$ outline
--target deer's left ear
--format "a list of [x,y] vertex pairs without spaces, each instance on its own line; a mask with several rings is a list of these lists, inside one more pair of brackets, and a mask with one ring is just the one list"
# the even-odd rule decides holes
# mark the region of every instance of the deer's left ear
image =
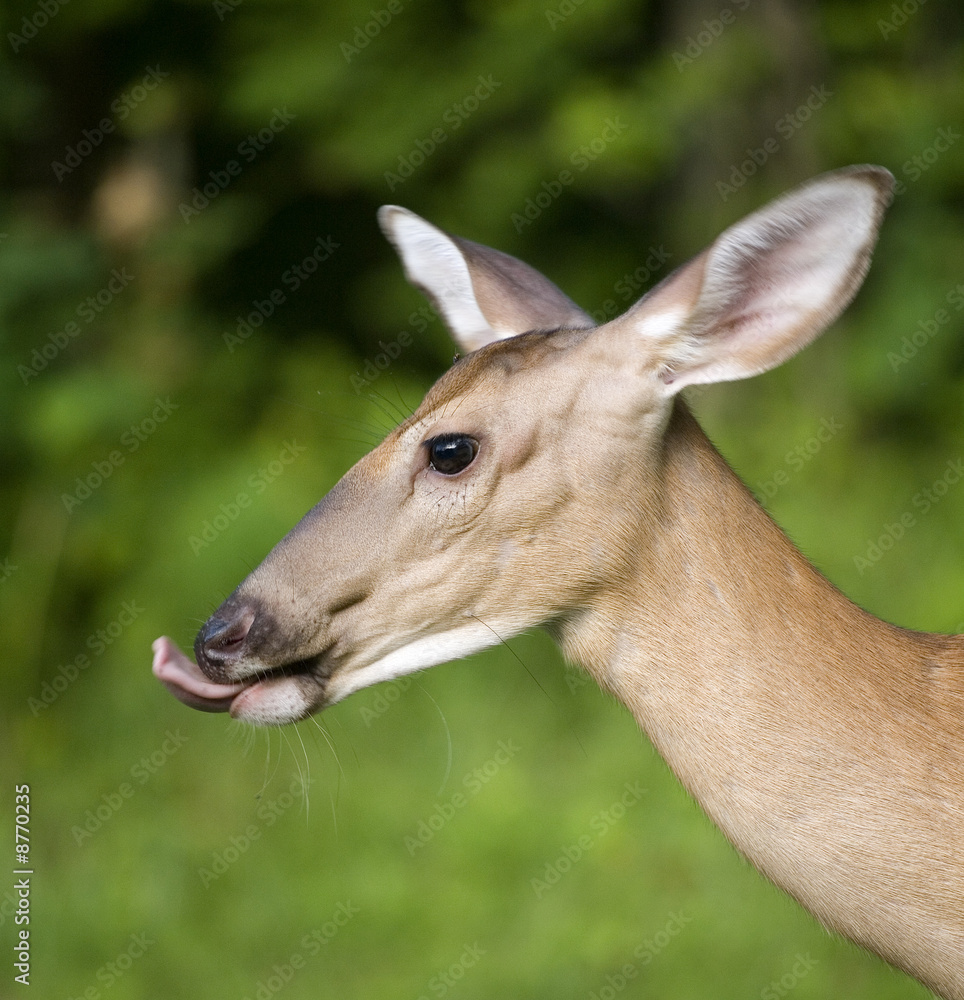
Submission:
[[707,250],[675,272],[633,306],[628,312],[600,328],[592,337],[605,351],[608,345],[625,361],[637,357],[640,364],[655,370],[671,396],[687,385],[743,379],[777,366],[816,338],[852,300],[866,273],[882,216],[891,196],[894,178],[884,168],[863,165],[823,175],[780,198],[726,230]]
[[383,206],[378,213],[379,224],[401,257],[409,281],[423,292],[438,310],[460,347],[468,353],[493,341],[511,337],[531,330],[595,326],[593,320],[538,271],[514,257],[462,238],[449,235],[408,210],[395,206]]

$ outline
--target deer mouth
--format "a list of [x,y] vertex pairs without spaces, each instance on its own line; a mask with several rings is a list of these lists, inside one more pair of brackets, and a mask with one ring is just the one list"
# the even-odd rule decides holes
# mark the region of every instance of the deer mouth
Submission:
[[167,637],[162,637],[154,642],[153,673],[178,700],[202,712],[229,712],[235,718],[262,724],[286,724],[304,718],[323,705],[327,672],[322,668],[323,654],[267,670],[261,670],[251,676],[235,682],[225,683],[213,681]]

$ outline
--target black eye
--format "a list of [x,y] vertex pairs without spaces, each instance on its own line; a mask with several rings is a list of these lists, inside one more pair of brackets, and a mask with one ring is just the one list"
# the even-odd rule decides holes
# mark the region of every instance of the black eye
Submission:
[[469,436],[461,434],[445,434],[432,439],[426,442],[431,467],[437,472],[447,475],[455,475],[464,470],[474,459],[479,449],[478,441]]

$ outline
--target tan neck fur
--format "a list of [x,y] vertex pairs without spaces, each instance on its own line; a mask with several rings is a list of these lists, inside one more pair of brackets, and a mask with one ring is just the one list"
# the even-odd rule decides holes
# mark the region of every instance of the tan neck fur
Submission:
[[643,537],[626,576],[562,637],[565,651],[627,705],[675,773],[739,850],[821,919],[949,996],[964,997],[964,766],[959,742],[964,716],[964,638],[911,632],[883,623],[854,605],[813,568],[751,496],[679,403],[666,433],[658,531]]

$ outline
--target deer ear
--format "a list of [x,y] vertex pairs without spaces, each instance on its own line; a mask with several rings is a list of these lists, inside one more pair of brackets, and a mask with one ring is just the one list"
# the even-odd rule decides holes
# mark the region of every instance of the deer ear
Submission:
[[449,235],[408,210],[395,206],[383,206],[377,214],[381,228],[401,257],[408,280],[426,295],[441,315],[461,348],[468,353],[496,340],[508,338],[531,330],[594,326],[592,319],[539,272],[516,258],[465,239]]
[[646,352],[671,395],[688,385],[743,379],[777,366],[816,338],[850,302],[866,275],[883,212],[892,197],[893,177],[881,167],[861,166],[825,174],[787,194],[726,230],[708,249],[673,274],[620,317],[603,326],[594,336],[609,339],[625,353],[627,337],[632,340],[636,355],[642,340],[652,349]]

